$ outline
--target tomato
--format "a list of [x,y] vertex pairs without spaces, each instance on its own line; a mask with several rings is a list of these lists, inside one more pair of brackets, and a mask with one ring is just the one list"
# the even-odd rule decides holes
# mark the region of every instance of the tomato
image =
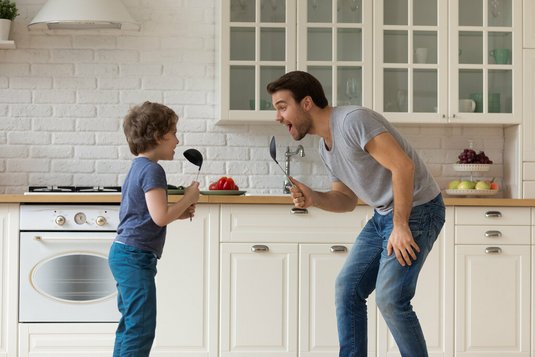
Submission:
[[217,182],[217,190],[224,190],[224,188],[223,188],[227,180],[227,177],[224,176],[220,178]]
[[236,186],[233,179],[230,177],[228,177],[224,183],[222,187],[223,190],[235,190],[235,186]]
[[498,184],[495,182],[491,182],[490,187],[491,190],[498,190],[499,188]]
[[214,182],[209,185],[209,190],[217,190],[217,182]]

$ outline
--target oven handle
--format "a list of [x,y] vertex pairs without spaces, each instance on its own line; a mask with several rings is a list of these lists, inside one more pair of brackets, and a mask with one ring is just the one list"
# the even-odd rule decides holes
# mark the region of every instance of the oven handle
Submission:
[[47,237],[39,236],[34,236],[33,239],[37,241],[111,241],[115,238],[98,236],[92,237],[80,237],[76,238],[67,236],[45,236]]

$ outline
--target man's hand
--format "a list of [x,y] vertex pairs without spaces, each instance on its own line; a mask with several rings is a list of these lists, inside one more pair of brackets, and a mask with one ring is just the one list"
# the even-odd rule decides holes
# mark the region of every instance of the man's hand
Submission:
[[294,184],[290,190],[290,193],[293,200],[294,206],[298,208],[307,208],[313,205],[312,196],[313,198],[314,191],[307,186],[291,177],[290,178],[293,184]]
[[417,259],[416,253],[420,253],[420,248],[416,243],[409,228],[408,227],[398,228],[394,227],[394,228],[389,238],[387,246],[387,252],[389,256],[394,252],[399,263],[403,266],[407,265],[411,266],[413,261]]

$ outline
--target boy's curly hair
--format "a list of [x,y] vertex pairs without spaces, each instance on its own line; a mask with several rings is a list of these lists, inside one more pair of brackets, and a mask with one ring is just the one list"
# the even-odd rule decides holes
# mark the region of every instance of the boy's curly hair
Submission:
[[171,109],[165,105],[146,101],[142,104],[131,108],[124,119],[123,128],[131,153],[136,156],[149,150],[157,146],[159,140],[161,140],[166,133],[170,132],[178,120],[177,114]]

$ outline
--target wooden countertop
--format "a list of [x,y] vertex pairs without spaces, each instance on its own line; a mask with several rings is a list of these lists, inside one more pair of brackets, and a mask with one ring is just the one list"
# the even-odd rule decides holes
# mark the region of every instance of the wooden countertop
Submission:
[[[0,203],[66,203],[70,204],[83,203],[120,203],[121,195],[109,194],[79,194],[75,195],[61,194],[32,195],[14,194],[5,194],[0,196]],[[291,200],[289,196],[277,196],[273,195],[253,196],[233,196],[201,195],[199,202],[202,203],[247,204],[291,204]],[[528,207],[535,206],[535,199],[518,199],[496,198],[454,198],[444,197],[445,203],[449,206],[509,206]],[[181,198],[181,195],[169,195],[169,202],[175,202]],[[359,201],[363,206],[366,203]]]

